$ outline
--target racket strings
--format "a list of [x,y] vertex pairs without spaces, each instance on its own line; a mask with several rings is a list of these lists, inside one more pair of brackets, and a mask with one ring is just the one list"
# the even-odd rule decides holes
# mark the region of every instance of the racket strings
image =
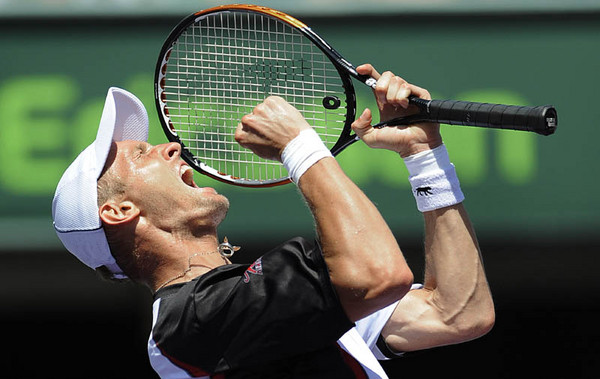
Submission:
[[[214,175],[220,175],[242,181],[255,182],[278,180],[285,178],[289,175],[280,163],[262,159],[236,144],[234,134],[240,120],[269,95],[277,95],[284,98],[298,109],[321,136],[330,149],[338,139],[345,123],[344,88],[336,68],[318,48],[298,30],[288,24],[266,15],[248,12],[221,12],[200,17],[181,34],[172,48],[166,69],[162,95],[167,107],[171,124],[184,146],[200,163],[201,168]],[[336,109],[328,109],[322,104],[325,98],[342,98],[342,106]]]

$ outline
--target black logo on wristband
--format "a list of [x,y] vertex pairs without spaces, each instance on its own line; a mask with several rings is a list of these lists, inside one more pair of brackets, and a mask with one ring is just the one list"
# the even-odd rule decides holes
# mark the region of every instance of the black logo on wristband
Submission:
[[428,186],[426,187],[420,187],[416,188],[415,193],[416,191],[416,196],[428,196],[433,194],[432,192],[432,188]]

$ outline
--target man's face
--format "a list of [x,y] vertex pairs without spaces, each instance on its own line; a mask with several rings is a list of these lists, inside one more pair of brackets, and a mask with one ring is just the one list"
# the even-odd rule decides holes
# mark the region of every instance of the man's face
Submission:
[[179,144],[172,143],[153,146],[145,142],[127,140],[112,145],[108,163],[111,171],[125,183],[126,191],[125,195],[126,199],[132,201],[141,211],[140,215],[159,228],[173,232],[179,230],[183,233],[193,231],[199,228],[216,228],[226,215],[229,205],[228,199],[218,193],[211,187],[199,188],[193,180],[193,169],[180,158],[181,149]]

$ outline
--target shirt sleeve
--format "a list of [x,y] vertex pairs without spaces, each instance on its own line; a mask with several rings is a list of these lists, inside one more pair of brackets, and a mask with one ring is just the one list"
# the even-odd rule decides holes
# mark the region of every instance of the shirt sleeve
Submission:
[[[383,308],[356,322],[356,329],[378,360],[386,360],[392,358],[403,356],[403,353],[393,353],[387,346],[381,335],[381,331],[395,310],[399,302],[397,301],[384,308]],[[420,284],[413,284],[410,290],[419,289],[424,287]]]
[[224,371],[239,367],[265,363],[320,349],[333,343],[354,325],[347,317],[330,282],[328,270],[318,245],[308,243],[305,239],[298,238],[289,241],[261,257],[251,265],[227,265],[211,271],[183,288],[168,301],[165,309],[159,312],[166,315],[159,319],[153,331],[154,337],[165,352],[183,362],[202,368],[210,373]]

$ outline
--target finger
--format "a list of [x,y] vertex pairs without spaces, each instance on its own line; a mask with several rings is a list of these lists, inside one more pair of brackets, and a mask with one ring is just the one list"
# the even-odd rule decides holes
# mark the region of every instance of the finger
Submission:
[[393,105],[398,105],[405,109],[409,107],[409,102],[408,97],[413,93],[408,83],[405,82],[399,85],[397,92],[394,94],[393,98],[389,99],[390,103],[395,104]]
[[390,84],[390,83],[394,76],[392,72],[386,71],[380,77],[377,81],[374,91],[375,91],[375,95],[378,101],[381,106],[387,104],[387,94]]
[[370,64],[362,64],[356,68],[357,72],[362,75],[367,75],[377,80],[379,79],[380,75],[376,69]]
[[372,129],[371,123],[372,121],[372,115],[370,109],[366,108],[358,118],[353,122],[351,126],[353,130],[357,135],[361,139],[368,131]]
[[247,133],[243,130],[245,128],[244,127],[241,121],[240,123],[238,123],[234,136],[234,139],[243,147],[245,147],[244,144]]
[[258,132],[255,127],[255,114],[248,114],[243,116],[238,124],[234,135],[234,139],[241,145],[245,147],[255,139],[254,137],[258,134]]
[[390,81],[386,95],[386,99],[388,103],[390,103],[394,105],[396,104],[396,100],[398,96],[398,92],[401,90],[403,82],[396,77],[393,77]]
[[246,114],[241,118],[241,122],[238,124],[238,128],[242,127],[242,126],[244,127],[249,123],[251,122],[253,118],[253,114]]
[[431,100],[431,96],[429,92],[425,89],[409,83],[405,83],[407,84],[407,88],[410,90],[410,94],[414,95],[423,99],[430,100]]
[[256,105],[253,109],[251,115],[261,115],[265,114],[265,113],[268,108],[268,103],[269,97],[262,102]]

